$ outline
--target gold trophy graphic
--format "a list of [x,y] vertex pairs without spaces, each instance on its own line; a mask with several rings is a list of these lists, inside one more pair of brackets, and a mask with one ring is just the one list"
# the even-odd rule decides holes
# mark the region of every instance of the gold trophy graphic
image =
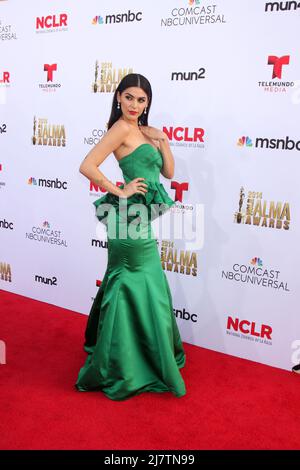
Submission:
[[61,139],[62,145],[64,148],[66,145],[66,138],[65,127],[66,126],[62,125],[61,130],[61,135],[62,141]]
[[35,144],[36,146],[36,116],[34,116],[33,132],[32,142],[34,146]]
[[235,213],[235,219],[236,223],[240,224],[242,221],[243,216],[241,211],[243,204],[243,203],[245,196],[244,189],[242,186],[240,190],[239,208],[238,212]]
[[93,89],[94,93],[97,93],[98,89],[97,81],[98,77],[98,70],[99,68],[98,61],[96,61],[95,66],[95,81],[93,85]]

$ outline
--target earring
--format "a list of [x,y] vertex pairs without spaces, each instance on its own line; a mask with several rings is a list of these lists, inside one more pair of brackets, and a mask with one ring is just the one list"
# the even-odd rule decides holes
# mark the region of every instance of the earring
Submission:
[[147,114],[147,107],[145,107],[144,112],[144,114]]
[[120,109],[120,102],[118,102],[117,107],[117,109]]

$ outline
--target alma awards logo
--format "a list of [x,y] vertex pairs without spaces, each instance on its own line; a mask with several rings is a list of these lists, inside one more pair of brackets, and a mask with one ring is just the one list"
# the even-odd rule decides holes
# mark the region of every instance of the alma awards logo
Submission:
[[174,241],[166,240],[162,240],[161,245],[161,260],[162,268],[165,270],[187,275],[197,276],[197,256],[196,252],[192,252],[188,250],[180,250],[179,254],[177,249],[174,245]]
[[10,264],[5,262],[0,261],[0,280],[5,280],[3,281],[11,282],[12,281],[12,277],[11,268]]
[[[6,185],[5,181],[1,181],[0,179],[0,191],[1,189],[1,188],[5,186]],[[0,172],[2,172],[3,168],[3,164],[0,163]]]
[[248,194],[246,203],[246,207],[244,207],[245,194],[243,186],[240,188],[239,207],[234,216],[234,222],[240,224],[256,225],[257,226],[289,230],[291,218],[290,211],[290,206],[288,202],[278,202],[262,200],[262,192],[248,191]]
[[38,126],[36,116],[34,116],[33,129],[33,134],[32,141],[33,145],[40,145],[62,147],[66,147],[66,140],[65,125],[60,125],[48,124],[48,119],[44,118],[38,118]]
[[95,93],[99,92],[102,93],[107,93],[114,92],[119,84],[123,77],[130,73],[134,73],[132,68],[121,68],[117,69],[113,67],[111,62],[101,62],[100,75],[99,72],[99,64],[96,60],[95,67],[94,81],[92,84],[92,91]]

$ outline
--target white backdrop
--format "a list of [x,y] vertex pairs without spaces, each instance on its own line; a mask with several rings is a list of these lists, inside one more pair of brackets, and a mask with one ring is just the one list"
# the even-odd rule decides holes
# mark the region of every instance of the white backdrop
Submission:
[[[259,0],[219,0],[216,5],[206,1],[165,0],[157,4],[138,0],[102,2],[91,0],[85,3],[60,0],[19,1],[0,1],[0,288],[87,314],[106,269],[107,253],[105,234],[97,221],[92,202],[103,194],[98,188],[92,188],[78,170],[81,161],[105,131],[110,112],[114,87],[124,75],[132,71],[146,75],[154,89],[149,124],[164,130],[169,135],[176,163],[173,181],[160,178],[176,205],[171,211],[178,217],[187,212],[195,213],[197,205],[204,207],[204,221],[198,229],[204,233],[203,247],[188,249],[186,241],[159,237],[159,251],[169,259],[166,271],[173,297],[174,313],[184,341],[207,348],[289,370],[300,359],[299,278],[299,202],[300,136],[299,127],[300,91],[299,23],[300,9],[297,2],[267,2]],[[112,154],[101,167],[101,171],[115,184],[124,180]],[[42,179],[56,181],[56,187],[43,187]],[[53,132],[62,138],[60,146],[53,144]],[[98,66],[97,87],[94,91],[96,61]],[[185,263],[192,259],[190,275]],[[276,228],[277,223],[288,228]],[[34,145],[34,119],[36,140]]]

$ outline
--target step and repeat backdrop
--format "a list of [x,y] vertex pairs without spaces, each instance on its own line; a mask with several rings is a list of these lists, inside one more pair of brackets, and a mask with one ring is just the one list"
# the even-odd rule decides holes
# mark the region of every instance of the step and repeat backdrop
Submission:
[[[80,162],[105,134],[114,92],[122,77],[131,72],[141,73],[149,79],[154,93],[149,124],[163,130],[168,136],[177,166],[173,180],[160,178],[175,205],[162,217],[165,228],[172,219],[191,220],[196,239],[174,236],[155,227],[161,260],[172,292],[174,312],[183,340],[192,344],[288,370],[300,359],[299,211],[300,207],[299,173],[300,169],[300,42],[299,33],[300,3],[295,1],[269,2],[261,0],[219,0],[215,3],[204,0],[165,0],[157,3],[138,0],[102,2],[94,0],[79,2],[59,0],[22,1],[2,0],[0,4],[0,289],[9,291],[87,314],[105,273],[107,260],[107,242],[104,227],[96,218],[93,202],[106,193],[79,173]],[[115,157],[111,154],[101,166],[101,171],[117,185],[124,181]]]

